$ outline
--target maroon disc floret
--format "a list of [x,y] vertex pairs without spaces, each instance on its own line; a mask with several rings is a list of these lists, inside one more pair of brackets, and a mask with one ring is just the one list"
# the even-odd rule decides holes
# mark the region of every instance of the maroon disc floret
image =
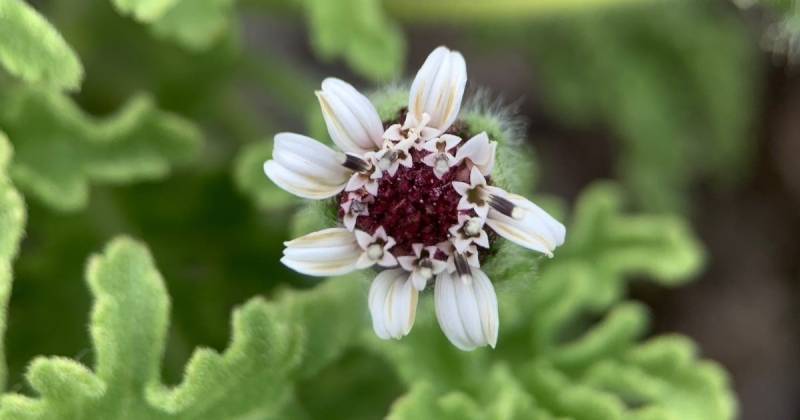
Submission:
[[[385,172],[379,182],[378,194],[369,204],[369,214],[357,218],[356,229],[371,233],[381,226],[386,230],[387,234],[395,239],[396,243],[392,251],[396,256],[413,255],[412,244],[421,243],[426,246],[436,245],[449,239],[449,228],[458,223],[459,211],[457,207],[461,197],[452,186],[453,181],[469,182],[470,163],[465,162],[453,167],[440,179],[434,173],[433,169],[422,162],[422,158],[430,152],[412,149],[413,166],[409,168],[400,166],[394,176]],[[447,132],[461,136],[466,142],[464,123],[457,123]],[[340,205],[347,200],[348,193],[339,194],[338,201]],[[339,207],[339,218],[343,218],[343,210]],[[457,153],[457,147],[450,151],[453,156]],[[405,117],[402,112],[399,119]]]

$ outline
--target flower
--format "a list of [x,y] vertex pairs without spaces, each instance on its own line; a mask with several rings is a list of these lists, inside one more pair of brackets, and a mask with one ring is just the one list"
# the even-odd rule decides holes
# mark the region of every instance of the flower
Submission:
[[492,282],[480,266],[498,236],[549,256],[565,241],[565,227],[529,200],[492,185],[497,146],[484,131],[465,139],[469,129],[457,120],[467,79],[465,62],[461,54],[440,46],[429,55],[411,85],[408,104],[395,121],[381,121],[373,105],[352,86],[338,79],[325,79],[317,95],[330,136],[339,151],[299,134],[281,133],[276,136],[272,160],[265,162],[265,174],[280,187],[303,198],[336,200],[341,226],[326,229],[286,242],[282,263],[300,273],[316,276],[335,276],[370,267],[379,271],[370,288],[368,303],[374,331],[381,339],[398,339],[410,333],[414,323],[419,293],[432,283],[437,320],[446,337],[461,350],[496,345],[499,328],[498,303]]

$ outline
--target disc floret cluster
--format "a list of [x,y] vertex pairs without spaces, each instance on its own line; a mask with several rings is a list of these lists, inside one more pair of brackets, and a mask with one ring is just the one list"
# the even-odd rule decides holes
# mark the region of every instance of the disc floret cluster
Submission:
[[408,334],[413,326],[419,293],[433,286],[437,319],[446,337],[462,351],[496,343],[499,327],[497,300],[492,282],[480,267],[498,236],[549,256],[565,239],[565,227],[529,200],[499,188],[491,183],[498,145],[484,132],[470,134],[467,126],[458,119],[467,79],[466,65],[461,54],[440,46],[429,55],[412,83],[407,108],[400,110],[396,121],[382,122],[371,102],[348,83],[332,78],[324,80],[317,94],[329,134],[340,151],[336,151],[308,137],[290,133],[276,134],[272,160],[266,161],[264,169],[270,179],[284,189],[305,199],[335,199],[341,225],[303,236],[286,243],[282,262],[298,272],[315,276],[333,276],[372,267],[378,271],[370,289],[368,301],[375,333],[382,339],[400,338]]

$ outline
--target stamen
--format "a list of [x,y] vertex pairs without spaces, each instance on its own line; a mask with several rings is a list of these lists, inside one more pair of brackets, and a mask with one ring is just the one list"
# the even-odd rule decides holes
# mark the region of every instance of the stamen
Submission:
[[522,209],[516,206],[509,200],[503,197],[493,194],[491,194],[489,198],[489,203],[491,207],[502,214],[515,219],[520,219],[523,217],[523,213]]
[[468,236],[471,237],[479,236],[481,232],[482,228],[481,220],[477,217],[473,217],[466,221],[463,228],[464,233]]
[[461,254],[455,254],[454,259],[455,267],[458,274],[462,281],[466,282],[470,282],[472,278],[471,269],[465,257]]
[[373,243],[367,247],[367,255],[371,260],[376,261],[382,258],[384,253],[383,246],[378,243]]
[[449,166],[448,161],[446,156],[442,155],[441,155],[436,158],[435,167],[438,172],[443,173],[447,172],[449,170]]
[[359,215],[365,211],[366,209],[366,205],[360,201],[353,201],[351,204],[350,209],[350,213],[354,215]]
[[369,162],[360,158],[360,157],[350,154],[345,154],[345,161],[341,164],[345,167],[354,171],[363,173],[369,171],[371,166]]
[[385,171],[389,169],[394,161],[397,159],[398,155],[397,151],[392,150],[385,153],[381,158],[378,163],[379,168],[383,171]]
[[419,275],[429,281],[432,277],[433,279],[433,274],[432,265],[429,260],[428,261],[427,259],[420,262],[419,267],[418,273]]

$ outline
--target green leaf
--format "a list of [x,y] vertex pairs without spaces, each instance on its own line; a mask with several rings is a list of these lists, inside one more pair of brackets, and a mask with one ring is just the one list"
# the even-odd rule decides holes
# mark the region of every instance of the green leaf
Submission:
[[375,81],[385,81],[396,77],[402,73],[405,54],[405,41],[398,27],[385,16],[380,0],[348,0],[342,1],[314,0],[303,0],[310,28],[312,45],[317,53],[324,59],[329,60],[341,57],[358,73]]
[[185,47],[192,50],[204,50],[212,46],[228,29],[231,24],[233,12],[234,0],[179,0],[173,7],[159,19],[153,22],[153,31],[159,36],[169,39],[173,39]]
[[573,221],[568,229],[568,240],[556,259],[551,262],[555,265],[574,264],[584,264],[591,273],[592,290],[590,300],[593,306],[604,307],[618,298],[624,290],[626,276],[644,276],[664,286],[675,286],[685,283],[703,267],[704,254],[701,245],[693,235],[686,221],[677,216],[647,214],[627,215],[622,212],[624,194],[616,185],[608,183],[597,183],[582,194],[576,206]]
[[0,62],[7,71],[27,82],[39,84],[54,89],[77,90],[80,86],[83,76],[83,69],[78,57],[61,36],[39,13],[22,0],[0,0]]
[[424,382],[420,382],[410,389],[409,393],[393,404],[391,412],[387,417],[388,420],[410,420],[428,418],[446,420],[478,420],[484,418],[479,416],[480,408],[469,396],[462,393],[454,392],[443,395],[438,395],[434,387]]
[[563,18],[504,32],[506,38],[495,42],[517,42],[523,40],[540,81],[546,107],[567,125],[608,125],[619,140],[620,157],[616,164],[618,174],[634,193],[637,204],[649,210],[687,210],[689,189],[697,179],[710,179],[720,188],[745,177],[752,150],[753,102],[742,98],[759,97],[755,66],[751,66],[757,52],[748,32],[741,24],[739,16],[711,1],[654,2],[648,7],[612,8],[595,13],[580,11]]
[[[25,205],[21,196],[12,185],[7,174],[8,165],[12,157],[12,147],[4,133],[0,131],[0,336],[4,338],[7,327],[7,314],[8,304],[12,288],[12,262],[17,254],[20,240],[23,234],[26,222],[26,216]],[[0,389],[4,389],[7,381],[7,373],[4,348],[4,341],[0,338]]]
[[145,22],[152,21],[161,17],[177,4],[181,0],[112,0],[112,2],[120,13],[133,15],[137,20]]
[[90,182],[123,184],[145,179],[157,179],[166,176],[174,165],[186,162],[197,154],[201,141],[201,134],[195,126],[180,117],[157,109],[152,99],[145,95],[136,96],[114,115],[100,119],[87,115],[65,96],[31,89],[17,89],[0,98],[0,126],[12,136],[17,152],[10,170],[13,179],[26,191],[55,209],[67,211],[83,208],[88,200]]
[[234,312],[231,344],[223,354],[202,347],[196,351],[189,362],[182,382],[173,389],[163,385],[160,379],[160,364],[163,357],[170,305],[164,283],[147,249],[131,239],[120,238],[112,242],[103,254],[92,257],[88,265],[87,279],[95,300],[90,326],[95,358],[94,372],[72,360],[60,358],[38,358],[31,365],[25,378],[39,397],[35,398],[14,394],[3,395],[0,407],[0,419],[32,418],[113,419],[120,418],[175,419],[266,418],[279,415],[293,403],[293,384],[297,379],[316,374],[321,367],[337,359],[359,334],[366,323],[364,310],[349,303],[364,293],[363,283],[351,278],[328,282],[308,292],[287,292],[275,303],[259,298],[253,299]]
[[212,46],[227,30],[230,25],[233,12],[234,0],[112,0],[113,4],[121,14],[131,15],[140,22],[151,24],[154,33],[163,38],[173,40],[191,50],[204,50]]

